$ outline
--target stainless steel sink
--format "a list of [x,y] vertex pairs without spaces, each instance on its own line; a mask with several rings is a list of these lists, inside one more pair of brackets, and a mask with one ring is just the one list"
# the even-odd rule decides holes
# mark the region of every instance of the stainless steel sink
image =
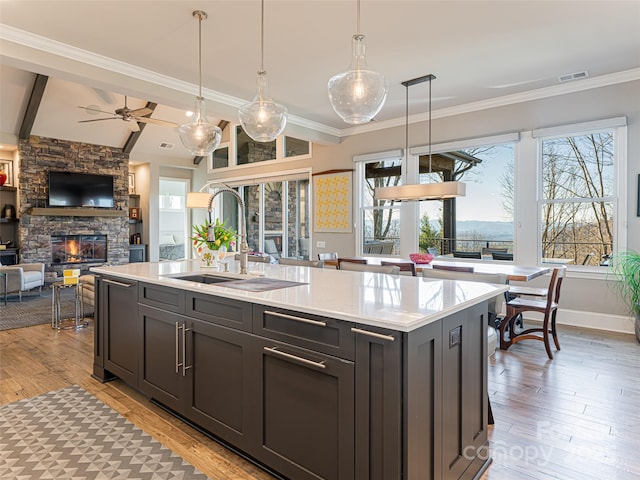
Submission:
[[230,277],[226,277],[207,274],[190,274],[182,276],[171,276],[171,278],[181,280],[207,284],[225,284],[221,286],[242,290],[256,292],[262,292],[277,289],[290,287],[294,286],[305,285],[305,283],[285,280],[265,278],[255,278],[241,279]]
[[171,278],[182,280],[200,283],[207,284],[213,284],[237,280],[236,278],[226,277],[217,276],[208,274],[192,274],[184,276],[174,276]]

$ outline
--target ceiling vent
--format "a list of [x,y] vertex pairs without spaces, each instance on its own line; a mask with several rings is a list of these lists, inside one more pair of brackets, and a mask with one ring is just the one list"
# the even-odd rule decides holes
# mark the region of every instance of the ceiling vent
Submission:
[[560,83],[576,80],[587,78],[589,75],[587,71],[582,71],[580,72],[579,72],[568,74],[563,75],[559,77],[558,78]]
[[163,142],[160,144],[160,148],[163,149],[165,149],[169,150],[173,149],[175,145],[172,143]]

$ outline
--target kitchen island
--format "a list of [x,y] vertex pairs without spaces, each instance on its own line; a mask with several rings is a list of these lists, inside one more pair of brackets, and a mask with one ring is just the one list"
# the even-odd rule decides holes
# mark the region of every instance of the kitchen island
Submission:
[[475,478],[487,465],[487,301],[508,287],[471,282],[444,281],[402,276],[249,263],[249,275],[239,275],[237,262],[230,262],[230,272],[218,272],[191,260],[92,268],[96,276],[96,312],[94,376],[102,381],[118,378],[277,475],[293,479],[424,479]]

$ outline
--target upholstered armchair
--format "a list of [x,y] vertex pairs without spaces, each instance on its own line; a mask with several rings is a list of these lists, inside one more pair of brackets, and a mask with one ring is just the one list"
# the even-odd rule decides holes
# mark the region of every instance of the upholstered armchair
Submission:
[[[21,264],[6,266],[0,266],[0,272],[7,274],[7,285],[8,293],[18,293],[21,302],[22,298],[22,292],[38,287],[41,293],[44,282],[44,269],[45,267],[43,263],[33,263],[29,264]],[[4,283],[0,281],[0,289],[4,287]]]

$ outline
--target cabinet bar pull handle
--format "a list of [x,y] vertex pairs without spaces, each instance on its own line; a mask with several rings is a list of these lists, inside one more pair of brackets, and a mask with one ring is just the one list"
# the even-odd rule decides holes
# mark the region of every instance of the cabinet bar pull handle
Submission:
[[180,365],[179,360],[179,330],[183,327],[180,327],[178,322],[176,322],[175,325],[175,373],[178,374]]
[[310,360],[294,355],[278,350],[277,347],[263,347],[264,350],[286,358],[292,359],[303,363],[309,365],[319,368],[323,369],[327,368],[323,361],[321,362],[317,362]]
[[327,325],[325,321],[317,321],[305,318],[295,316],[267,310],[263,313],[270,315],[301,322],[324,327]]
[[395,341],[395,339],[393,336],[381,334],[357,328],[351,328],[352,332],[366,335],[385,340],[391,341]]
[[186,324],[182,326],[183,330],[182,341],[182,373],[183,377],[186,376],[186,370],[190,369],[193,366],[186,366],[186,332],[190,331],[193,329],[186,328]]
[[107,283],[123,287],[128,288],[134,285],[135,284],[131,284],[107,279],[102,280],[106,283]]

